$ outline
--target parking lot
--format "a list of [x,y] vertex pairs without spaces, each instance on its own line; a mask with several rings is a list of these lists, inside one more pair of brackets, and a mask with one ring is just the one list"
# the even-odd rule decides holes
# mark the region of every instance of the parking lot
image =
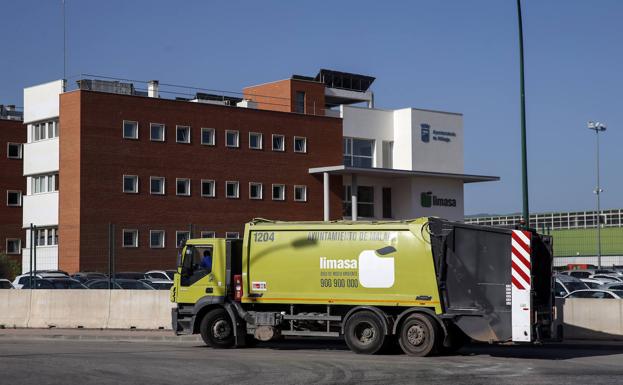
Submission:
[[539,346],[504,346],[472,345],[464,348],[455,355],[424,358],[413,358],[396,354],[369,356],[357,355],[351,352],[340,341],[309,341],[293,340],[262,344],[253,349],[214,350],[193,339],[175,338],[168,332],[127,332],[116,336],[114,331],[50,331],[45,333],[25,330],[0,330],[0,370],[4,384],[60,384],[77,383],[100,384],[135,383],[148,384],[207,384],[218,383],[247,384],[348,384],[371,383],[397,384],[404,383],[489,384],[620,384],[623,373],[623,344],[568,343]]

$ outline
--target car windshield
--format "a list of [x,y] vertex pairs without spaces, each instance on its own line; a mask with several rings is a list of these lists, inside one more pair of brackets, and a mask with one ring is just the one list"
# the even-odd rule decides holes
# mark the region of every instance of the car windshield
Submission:
[[562,283],[565,285],[569,292],[572,292],[578,290],[589,289],[588,285],[586,283],[579,281],[567,281]]
[[167,270],[166,272],[170,279],[173,280],[174,278],[175,273],[178,271],[174,270]]
[[612,290],[613,293],[622,298],[623,298],[623,290]]
[[7,281],[0,281],[0,289],[8,289],[12,288],[12,285]]

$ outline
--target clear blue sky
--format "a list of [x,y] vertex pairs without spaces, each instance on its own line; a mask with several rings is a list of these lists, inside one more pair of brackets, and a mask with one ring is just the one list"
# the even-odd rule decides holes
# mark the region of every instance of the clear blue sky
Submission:
[[[521,208],[517,26],[515,0],[449,1],[337,1],[333,2],[255,1],[121,1],[67,0],[68,30],[68,76],[88,73],[236,91],[244,86],[289,77],[292,73],[314,75],[320,67],[372,75],[377,78],[373,88],[378,108],[416,107],[463,112],[465,127],[465,172],[500,176],[502,181],[465,186],[465,214],[518,212]],[[602,140],[602,208],[623,208],[623,74],[623,26],[623,1],[523,0],[524,19],[530,198],[531,211],[592,209],[594,205],[594,134],[585,127],[587,119],[605,120],[609,127]],[[0,103],[22,105],[22,87],[62,78],[62,25],[60,0],[3,1],[0,34],[4,40],[0,72]]]

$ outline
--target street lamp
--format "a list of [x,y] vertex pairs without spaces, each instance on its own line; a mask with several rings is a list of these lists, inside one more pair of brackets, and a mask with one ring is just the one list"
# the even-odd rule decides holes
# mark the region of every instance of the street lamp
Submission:
[[597,182],[597,188],[593,191],[596,195],[597,201],[597,245],[598,267],[600,270],[602,266],[601,263],[601,220],[600,199],[600,195],[603,191],[600,187],[600,173],[599,150],[599,132],[606,131],[607,127],[604,123],[598,122],[589,121],[587,124],[588,129],[594,130],[596,134],[596,160]]

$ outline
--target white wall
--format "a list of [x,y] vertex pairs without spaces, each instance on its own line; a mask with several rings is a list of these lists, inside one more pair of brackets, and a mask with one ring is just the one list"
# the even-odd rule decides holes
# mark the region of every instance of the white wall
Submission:
[[411,108],[393,111],[394,119],[394,125],[393,129],[394,133],[394,144],[393,167],[395,169],[408,170],[413,170],[412,126],[411,122],[412,118],[411,113]]
[[[54,270],[58,269],[58,246],[36,246],[36,270]],[[22,248],[22,273],[26,273],[30,271],[30,248]],[[29,246],[29,230],[26,233],[27,240],[26,245]]]
[[43,193],[23,196],[23,226],[28,227],[32,223],[38,226],[54,226],[58,224],[59,200],[59,192],[49,192],[47,193]]
[[343,120],[343,136],[375,140],[375,153],[373,167],[382,167],[382,141],[394,141],[393,124],[393,111],[352,107],[342,105],[341,108]]
[[[412,117],[411,125],[412,129],[412,141],[411,141],[413,157],[412,162],[412,167],[414,170],[438,172],[456,173],[460,174],[464,173],[463,144],[463,117],[459,114],[447,113],[413,109],[411,113]],[[430,138],[429,142],[422,142],[421,125],[426,124],[430,125]],[[435,135],[435,131],[451,132],[456,136],[440,135]],[[450,141],[435,140],[436,137],[449,139]]]
[[54,138],[25,144],[24,143],[23,165],[23,175],[32,175],[59,171],[59,138]]
[[59,116],[59,96],[63,91],[64,80],[58,80],[30,87],[24,88],[24,124],[32,122],[54,118]]

